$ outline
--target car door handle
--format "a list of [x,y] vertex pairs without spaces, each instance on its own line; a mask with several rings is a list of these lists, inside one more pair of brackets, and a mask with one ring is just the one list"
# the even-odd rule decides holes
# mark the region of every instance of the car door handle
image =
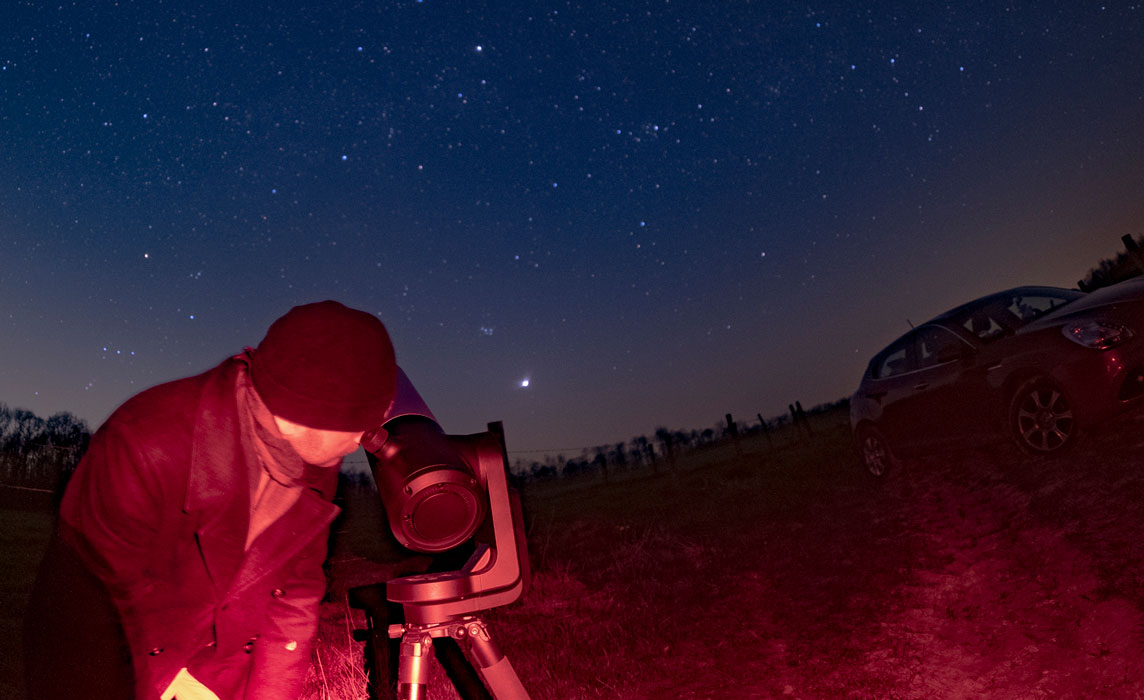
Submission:
[[887,392],[883,391],[876,392],[870,392],[867,394],[868,398],[874,401],[878,402],[881,398],[885,396]]
[[917,384],[915,384],[913,388],[916,390],[922,390],[928,388],[929,385],[928,382],[921,382]]

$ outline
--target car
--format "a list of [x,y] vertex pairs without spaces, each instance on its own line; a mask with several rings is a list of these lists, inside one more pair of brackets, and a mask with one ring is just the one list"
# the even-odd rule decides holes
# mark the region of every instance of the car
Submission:
[[1008,437],[1026,454],[1049,457],[1067,452],[1081,436],[1144,399],[1144,277],[1138,277],[1089,292],[1045,286],[1021,286],[985,296],[947,311],[902,335],[872,358],[850,402],[850,424],[865,469],[878,477],[905,459]]

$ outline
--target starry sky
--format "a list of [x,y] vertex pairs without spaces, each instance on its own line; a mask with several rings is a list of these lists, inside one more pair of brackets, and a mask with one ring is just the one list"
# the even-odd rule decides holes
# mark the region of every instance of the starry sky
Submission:
[[269,323],[296,304],[331,298],[375,314],[389,327],[401,363],[449,433],[477,432],[490,420],[504,420],[510,450],[525,459],[651,434],[658,426],[702,430],[731,413],[744,420],[781,414],[796,398],[806,407],[848,396],[871,355],[915,323],[972,297],[1021,283],[1073,286],[1096,262],[1119,251],[1121,235],[1144,233],[1144,9],[1139,4],[1074,2],[846,3],[640,1],[608,2],[121,2],[7,3],[0,33],[0,401],[45,415],[68,410],[96,427],[122,401],[145,387],[202,371],[261,339]]

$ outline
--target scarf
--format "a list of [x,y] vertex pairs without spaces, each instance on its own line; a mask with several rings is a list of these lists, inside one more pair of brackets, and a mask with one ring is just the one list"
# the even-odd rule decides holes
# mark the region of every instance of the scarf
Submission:
[[[247,347],[244,352],[234,358],[242,365],[236,386],[237,405],[243,433],[243,444],[254,453],[249,455],[251,464],[259,464],[268,477],[278,485],[287,489],[306,488],[319,492],[325,500],[332,500],[336,486],[336,469],[307,464],[298,455],[278,430],[273,416],[257,394],[250,379],[249,365],[252,349]],[[251,475],[252,494],[259,492],[258,484],[261,480],[261,474],[256,472]]]

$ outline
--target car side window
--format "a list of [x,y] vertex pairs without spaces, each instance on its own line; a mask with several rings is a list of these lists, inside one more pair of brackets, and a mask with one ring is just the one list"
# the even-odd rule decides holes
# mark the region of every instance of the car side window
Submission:
[[917,335],[917,364],[919,369],[934,366],[955,358],[966,348],[966,344],[951,332],[943,328],[932,326],[921,329]]
[[874,365],[873,377],[878,379],[885,378],[904,373],[909,369],[908,355],[909,343],[900,341],[887,349]]
[[1031,294],[1022,296],[1014,296],[1007,308],[1014,316],[1024,322],[1030,321],[1046,313],[1063,304],[1065,300],[1058,297],[1047,295]]
[[964,321],[963,326],[967,331],[980,340],[987,341],[998,337],[1004,333],[1004,329],[994,318],[984,311],[980,311],[973,314]]

